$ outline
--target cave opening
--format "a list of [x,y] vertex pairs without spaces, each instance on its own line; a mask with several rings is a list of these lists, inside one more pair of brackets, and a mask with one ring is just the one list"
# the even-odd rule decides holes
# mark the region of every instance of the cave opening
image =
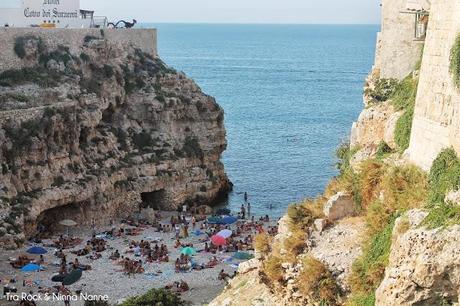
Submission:
[[63,227],[59,225],[59,222],[66,219],[70,219],[80,224],[85,223],[88,217],[91,218],[88,212],[90,209],[90,203],[80,202],[82,203],[70,203],[65,205],[52,208],[48,209],[44,211],[37,217],[36,221],[36,225],[42,226],[49,232],[56,232],[63,229]]
[[146,208],[153,208],[154,210],[158,210],[166,208],[168,205],[168,199],[167,194],[165,190],[157,190],[157,191],[141,193],[141,197],[142,201],[141,208],[145,209]]

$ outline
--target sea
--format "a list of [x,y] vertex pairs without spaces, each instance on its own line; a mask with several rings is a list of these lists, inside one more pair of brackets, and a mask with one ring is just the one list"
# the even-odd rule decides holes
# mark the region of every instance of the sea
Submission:
[[244,201],[243,194],[248,193],[253,215],[267,215],[276,219],[285,213],[288,205],[322,193],[329,180],[337,174],[335,151],[339,144],[348,139],[352,123],[363,109],[362,94],[364,81],[373,63],[378,25],[240,25],[218,24],[144,24],[143,27],[154,27],[158,29],[158,49],[160,57],[169,65],[193,78],[204,92],[215,97],[225,111],[225,124],[227,132],[228,147],[222,158],[227,173],[234,186],[234,190],[223,205],[237,212]]

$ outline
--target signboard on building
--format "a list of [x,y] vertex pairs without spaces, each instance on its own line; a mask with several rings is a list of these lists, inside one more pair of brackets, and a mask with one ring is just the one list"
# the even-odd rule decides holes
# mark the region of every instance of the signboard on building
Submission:
[[91,21],[84,18],[83,19],[80,13],[80,0],[0,0],[0,25],[17,27],[44,26],[63,28],[74,28],[89,27],[91,22]]

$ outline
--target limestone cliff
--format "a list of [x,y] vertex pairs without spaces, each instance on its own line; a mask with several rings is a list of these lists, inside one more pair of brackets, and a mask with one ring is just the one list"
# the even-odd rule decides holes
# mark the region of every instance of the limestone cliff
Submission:
[[79,43],[74,41],[71,49],[44,32],[35,32],[17,37],[8,47],[15,52],[19,65],[17,69],[3,70],[0,76],[0,246],[12,247],[36,231],[37,223],[52,228],[60,219],[71,218],[82,224],[126,216],[144,206],[166,209],[175,209],[184,203],[195,204],[211,204],[225,195],[231,186],[220,160],[221,154],[226,148],[226,134],[223,121],[225,113],[213,98],[203,93],[195,83],[184,75],[166,66],[161,60],[131,44],[114,43],[104,38],[103,30],[99,35],[87,35]]

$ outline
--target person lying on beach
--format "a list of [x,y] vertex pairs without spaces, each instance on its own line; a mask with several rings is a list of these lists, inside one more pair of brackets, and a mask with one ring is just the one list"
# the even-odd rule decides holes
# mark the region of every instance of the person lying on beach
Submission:
[[219,263],[218,258],[217,260],[216,256],[213,256],[208,262],[207,264],[206,262],[206,267],[208,268],[212,268],[218,265]]
[[76,251],[71,251],[72,254],[79,256],[85,256],[89,254],[91,252],[92,248],[90,241],[88,241],[84,248]]
[[26,265],[32,262],[34,260],[26,255],[20,255],[17,260],[10,261],[11,266],[16,269],[20,269]]
[[79,269],[83,271],[91,270],[93,268],[89,265],[84,265],[79,262],[78,258],[75,258],[74,262],[72,264],[72,269],[75,270]]
[[112,253],[109,257],[109,259],[114,260],[118,260],[120,258],[120,254],[118,250],[114,250],[116,251]]
[[171,291],[171,292],[180,293],[190,290],[189,286],[185,281],[181,280],[182,281],[178,282],[177,281],[172,284],[169,284],[165,286],[165,289]]

